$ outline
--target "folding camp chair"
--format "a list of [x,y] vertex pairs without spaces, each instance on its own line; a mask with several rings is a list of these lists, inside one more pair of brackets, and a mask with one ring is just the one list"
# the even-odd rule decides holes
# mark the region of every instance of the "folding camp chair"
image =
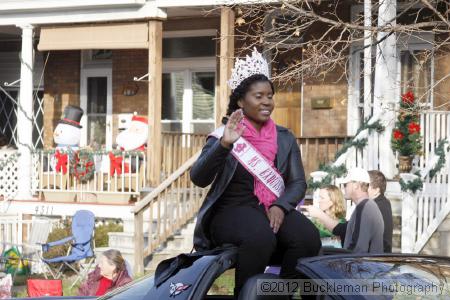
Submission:
[[[24,266],[31,262],[31,273],[40,273],[42,270],[41,261],[40,256],[41,258],[42,244],[46,243],[52,227],[52,220],[44,217],[35,217],[30,221],[16,219],[14,222],[6,221],[0,224],[5,231],[17,230],[19,235],[22,235],[22,231],[20,230],[25,223],[32,225],[25,227],[28,229],[26,233],[27,238],[23,242],[18,239],[18,237],[14,238],[9,238],[5,236],[5,232],[2,231],[2,240],[0,243],[3,263],[7,264],[9,260],[14,260],[16,261],[11,263],[19,265],[20,262]],[[15,249],[12,253],[16,254],[9,257],[2,254],[13,249]]]
[[[71,245],[67,256],[62,256],[49,259],[42,259],[47,264],[49,272],[54,279],[59,279],[66,267],[74,271],[77,275],[77,279],[73,282],[72,287],[79,281],[82,280],[90,269],[95,260],[93,249],[93,236],[95,221],[95,217],[92,212],[85,210],[78,210],[72,218],[72,235],[66,238],[56,241],[48,243],[43,245],[43,251],[46,252],[53,246],[62,245],[71,241]],[[81,264],[81,260],[85,260],[86,265]],[[75,267],[79,264],[79,270]]]

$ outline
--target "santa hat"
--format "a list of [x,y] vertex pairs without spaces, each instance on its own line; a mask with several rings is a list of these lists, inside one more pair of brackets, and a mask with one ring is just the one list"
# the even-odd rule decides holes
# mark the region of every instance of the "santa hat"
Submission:
[[133,116],[131,120],[131,122],[137,121],[135,122],[141,122],[148,125],[148,119],[146,117],[134,115]]

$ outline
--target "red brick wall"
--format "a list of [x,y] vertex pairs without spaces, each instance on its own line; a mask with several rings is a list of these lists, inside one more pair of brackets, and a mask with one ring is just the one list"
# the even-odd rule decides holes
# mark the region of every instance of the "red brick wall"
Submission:
[[[136,112],[140,115],[147,115],[148,89],[147,77],[144,81],[138,82],[133,82],[133,77],[140,77],[148,73],[148,51],[145,49],[139,49],[137,50],[114,50],[112,57],[112,77],[113,99],[113,143],[115,143],[115,137],[117,136],[118,114],[125,113],[132,113]],[[123,91],[124,87],[130,84],[136,84],[138,88],[137,94],[133,96],[124,96]]]
[[70,104],[75,105],[80,105],[80,51],[51,51],[44,73],[45,90],[44,97],[44,147],[47,148],[53,147],[53,131],[61,117],[65,106]]
[[434,89],[434,105],[435,109],[440,110],[450,110],[450,76],[443,80],[442,79],[450,74],[450,55],[448,51],[450,49],[445,49],[447,50],[437,54],[434,61],[435,67],[435,82],[441,81]]

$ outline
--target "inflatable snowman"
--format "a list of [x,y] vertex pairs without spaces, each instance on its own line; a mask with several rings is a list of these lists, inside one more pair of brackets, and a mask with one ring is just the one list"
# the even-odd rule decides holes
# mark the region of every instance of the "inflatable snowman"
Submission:
[[83,114],[83,110],[77,106],[69,105],[64,108],[64,117],[59,121],[57,126],[54,131],[53,138],[54,136],[54,142],[57,144],[56,149],[66,149],[70,147],[73,150],[77,150],[79,146],[81,135],[81,128],[80,121]]
[[[116,139],[116,142],[121,151],[145,151],[149,132],[148,129],[148,121],[146,117],[138,116],[134,115],[131,120],[130,126],[119,134]],[[122,163],[123,157],[120,155],[116,156],[112,152],[109,154],[110,162],[110,174],[113,175],[116,173],[122,173]],[[133,154],[131,161],[131,172],[135,172],[137,168],[136,167],[136,160]],[[129,170],[130,162],[125,160],[124,165],[124,172],[128,174]]]
[[64,108],[64,117],[58,123],[54,131],[53,137],[56,145],[56,149],[55,154],[52,160],[52,168],[58,172],[62,172],[64,175],[67,171],[67,165],[69,158],[68,153],[78,150],[81,137],[81,128],[80,121],[84,111],[78,106],[69,105]]

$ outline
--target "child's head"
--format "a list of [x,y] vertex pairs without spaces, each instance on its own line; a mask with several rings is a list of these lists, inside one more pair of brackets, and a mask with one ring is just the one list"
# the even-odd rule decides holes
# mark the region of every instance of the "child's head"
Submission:
[[332,217],[340,219],[345,217],[345,203],[343,195],[340,189],[336,186],[332,185],[329,185],[324,187],[319,190],[319,206],[321,210],[322,210]]
[[369,198],[374,198],[378,196],[379,195],[384,195],[386,188],[386,179],[383,173],[377,170],[372,170],[368,172],[370,177],[370,182],[368,190]]

